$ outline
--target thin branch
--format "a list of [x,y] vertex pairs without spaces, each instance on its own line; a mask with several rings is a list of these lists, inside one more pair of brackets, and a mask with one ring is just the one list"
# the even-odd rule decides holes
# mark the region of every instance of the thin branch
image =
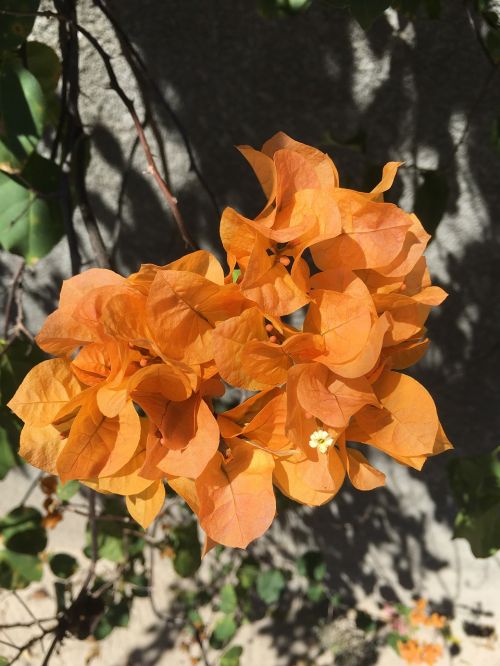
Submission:
[[[44,628],[41,623],[36,617],[33,612],[18,593],[16,590],[13,590],[13,595],[22,606],[25,610],[30,616],[35,624],[37,624],[38,628],[43,632]],[[43,645],[43,639],[41,639],[42,643]]]
[[112,4],[109,0],[94,0],[94,4],[104,13],[112,25],[120,41],[125,56],[129,63],[132,58],[128,57],[126,52],[129,51],[130,55],[135,59],[145,81],[156,95],[158,100],[172,120],[178,132],[185,147],[190,163],[190,169],[196,176],[200,184],[205,191],[212,204],[217,217],[220,218],[220,209],[215,195],[203,175],[196,161],[188,134],[179,118],[163,94],[154,78],[151,75],[145,62],[140,53],[127,34],[110,8]]
[[37,487],[39,483],[45,472],[41,471],[36,474],[28,488],[25,493],[19,505],[21,507],[23,507],[31,496]]
[[8,629],[27,628],[34,626],[35,624],[48,622],[51,621],[53,622],[57,620],[54,616],[47,618],[36,618],[33,620],[25,622],[18,622],[6,624],[0,624],[0,630]]
[[117,94],[129,113],[133,122],[148,164],[148,170],[153,176],[165,198],[186,246],[196,249],[196,245],[190,235],[177,205],[177,199],[173,196],[164,180],[159,172],[152,154],[150,146],[132,100],[126,94],[117,79],[115,72],[111,63],[111,58],[95,37],[84,27],[77,25],[76,28],[90,43],[98,53],[104,65],[107,72],[111,87]]
[[4,339],[8,339],[8,335],[13,305],[15,301],[15,295],[18,288],[21,282],[25,267],[25,262],[26,261],[22,260],[14,276],[13,280],[7,301],[4,316],[4,328],[3,335]]

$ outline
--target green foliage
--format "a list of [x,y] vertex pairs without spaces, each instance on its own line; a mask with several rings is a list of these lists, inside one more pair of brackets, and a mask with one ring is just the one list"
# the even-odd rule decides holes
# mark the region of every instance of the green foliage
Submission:
[[399,632],[393,631],[388,634],[386,640],[387,644],[399,655],[398,644],[400,642],[405,642],[409,640],[410,636],[400,634]]
[[220,661],[220,666],[239,666],[240,662],[240,658],[244,649],[240,646],[237,645],[232,647],[223,654]]
[[61,174],[58,165],[34,152],[23,169],[20,178],[0,172],[0,197],[3,203],[0,213],[0,230],[2,246],[7,250],[12,251],[23,256],[29,265],[47,254],[60,239],[64,232],[61,209],[57,196],[60,185]]
[[19,435],[21,427],[21,421],[5,406],[14,394],[20,383],[31,367],[45,358],[44,354],[24,338],[18,337],[9,345],[4,341],[0,339],[0,480],[4,478],[9,471],[20,462],[16,452],[19,445]]
[[[29,35],[34,25],[35,17],[31,16],[19,16],[4,14],[0,14],[0,50],[13,50],[22,45]],[[37,11],[40,4],[40,0],[3,0],[0,4],[0,8],[5,11],[12,11],[21,14],[31,14]]]
[[28,70],[34,75],[47,99],[55,92],[61,73],[61,63],[57,54],[52,48],[43,43],[35,41],[31,41],[26,44],[26,58]]
[[[97,521],[97,554],[99,558],[122,564],[129,560],[133,556],[141,552],[144,546],[144,540],[136,534],[131,534],[128,524],[123,519],[126,515],[123,503],[119,498],[107,498],[103,505],[103,513],[111,518]],[[90,527],[87,525],[86,536],[86,545],[84,549],[85,555],[90,558],[92,554],[92,537]],[[114,514],[117,520],[111,519]]]
[[201,565],[201,557],[200,544],[198,536],[197,523],[193,520],[187,524],[178,526],[171,531],[170,535],[170,541],[175,553],[173,563],[175,571],[182,577],[189,577],[193,575]]
[[68,502],[78,493],[80,489],[80,485],[79,481],[75,480],[71,480],[64,484],[62,484],[59,480],[56,492],[58,497],[61,501]]
[[100,619],[93,633],[94,637],[98,640],[102,640],[108,636],[116,627],[128,627],[130,616],[131,603],[130,599],[124,596],[118,603],[115,603],[113,599],[109,599],[109,604],[106,604],[106,610]]
[[219,649],[225,646],[234,636],[237,630],[237,625],[233,615],[227,615],[217,621],[210,637],[210,643],[214,648]]
[[488,557],[495,554],[500,548],[500,446],[490,453],[477,456],[459,458],[450,462],[448,469],[451,488],[459,509],[455,522],[454,537],[466,538],[469,542],[473,553],[476,557]]
[[49,556],[49,564],[50,568],[56,577],[64,579],[70,578],[78,569],[78,561],[72,556],[65,553],[60,553]]
[[9,173],[16,173],[20,172],[31,154],[35,149],[43,130],[45,118],[45,98],[42,89],[35,76],[22,66],[17,57],[5,58],[0,67],[0,115],[2,123],[0,137],[0,169]]
[[249,590],[256,582],[257,578],[259,574],[259,568],[258,564],[254,559],[249,557],[241,564],[237,572],[237,576],[239,583],[243,590]]
[[323,599],[325,595],[325,587],[323,583],[327,572],[326,564],[322,555],[319,551],[308,551],[297,560],[297,569],[299,574],[307,578],[309,583],[306,594],[309,600],[314,603],[317,603]]
[[7,550],[0,550],[0,587],[7,589],[21,589],[26,587],[32,582],[38,582],[42,579],[43,571],[42,561],[36,556],[17,553]]
[[237,606],[238,602],[237,598],[236,591],[233,585],[226,583],[222,588],[220,592],[220,596],[219,607],[222,612],[227,613],[232,613],[236,611]]
[[0,520],[0,534],[2,535],[5,548],[16,553],[35,555],[45,549],[47,542],[46,530],[42,525],[42,515],[37,509],[30,507],[24,507],[22,506],[15,509],[10,512]]
[[264,571],[258,574],[256,582],[257,592],[260,599],[269,605],[277,603],[285,587],[285,579],[281,571],[272,568],[272,570]]

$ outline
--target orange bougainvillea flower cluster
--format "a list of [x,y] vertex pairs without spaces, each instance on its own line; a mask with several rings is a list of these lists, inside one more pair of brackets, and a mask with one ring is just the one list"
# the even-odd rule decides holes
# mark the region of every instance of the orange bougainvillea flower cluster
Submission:
[[443,653],[443,647],[439,644],[420,642],[411,638],[411,640],[404,642],[399,641],[397,645],[400,656],[409,664],[424,664],[428,666],[434,666]]
[[[242,548],[266,531],[276,515],[274,485],[291,498],[308,505],[322,505],[337,493],[347,475],[356,489],[369,490],[385,484],[384,474],[372,466],[355,442],[377,448],[403,464],[420,470],[427,458],[451,447],[442,429],[431,396],[416,380],[400,372],[417,361],[429,346],[424,324],[432,306],[441,303],[446,293],[431,284],[423,253],[429,238],[417,218],[382,199],[397,173],[398,163],[386,164],[380,184],[368,194],[342,188],[330,157],[279,133],[259,151],[246,147],[240,149],[256,173],[267,199],[262,212],[253,220],[227,208],[221,219],[221,238],[227,254],[228,275],[210,252],[197,251],[165,266],[144,265],[127,279],[105,269],[92,269],[63,283],[59,307],[47,320],[36,340],[41,348],[57,358],[43,362],[29,373],[9,405],[23,420],[20,453],[30,463],[65,480],[78,479],[99,492],[124,494],[131,516],[146,527],[163,507],[166,482],[189,503],[207,534],[207,542]],[[228,411],[216,415],[213,400],[223,395],[226,384],[255,392],[248,400]]]

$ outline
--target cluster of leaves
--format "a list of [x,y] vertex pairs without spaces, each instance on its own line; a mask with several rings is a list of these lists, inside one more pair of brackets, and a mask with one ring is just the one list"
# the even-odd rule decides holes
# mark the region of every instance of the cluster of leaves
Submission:
[[23,378],[33,366],[42,360],[46,356],[26,338],[19,336],[10,343],[5,340],[0,340],[0,480],[4,479],[8,472],[20,462],[18,455],[19,438],[22,422],[5,406],[13,396]]
[[0,19],[0,195],[2,207],[0,214],[0,230],[1,246],[5,249],[23,256],[30,265],[48,252],[63,235],[64,227],[59,193],[62,181],[62,170],[53,157],[45,157],[39,149],[51,128],[55,130],[59,116],[59,104],[56,92],[61,70],[61,65],[58,56],[52,48],[40,42],[27,40],[34,23],[34,18],[21,16],[17,14],[37,12],[40,0],[8,0],[1,3],[2,12],[12,11],[13,15],[2,13]]
[[463,457],[453,460],[449,465],[449,476],[451,488],[459,510],[455,520],[454,536],[467,539],[470,544],[473,554],[477,557],[488,557],[495,554],[500,548],[500,447],[490,453],[477,456]]
[[[294,588],[298,586],[306,592],[305,603],[318,610],[318,616],[324,611],[318,606],[327,600],[328,590],[326,583],[326,565],[320,551],[309,551],[299,557],[295,565],[285,568],[272,568],[264,565],[250,555],[227,559],[222,548],[218,547],[216,557],[212,560],[209,581],[204,580],[195,590],[177,589],[176,602],[185,618],[185,625],[189,633],[200,641],[207,640],[211,650],[224,650],[219,662],[223,666],[239,666],[243,648],[235,642],[240,627],[249,622],[253,622],[267,616],[285,619]],[[208,623],[203,620],[203,615],[209,615],[211,619]],[[189,642],[185,641],[186,650],[190,648]]]

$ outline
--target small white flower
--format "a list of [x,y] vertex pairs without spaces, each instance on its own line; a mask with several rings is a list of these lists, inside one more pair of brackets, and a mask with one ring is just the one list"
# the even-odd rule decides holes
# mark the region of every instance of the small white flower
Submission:
[[315,430],[311,435],[309,442],[309,446],[314,449],[317,448],[322,453],[326,453],[333,444],[334,440],[327,431],[321,430]]

